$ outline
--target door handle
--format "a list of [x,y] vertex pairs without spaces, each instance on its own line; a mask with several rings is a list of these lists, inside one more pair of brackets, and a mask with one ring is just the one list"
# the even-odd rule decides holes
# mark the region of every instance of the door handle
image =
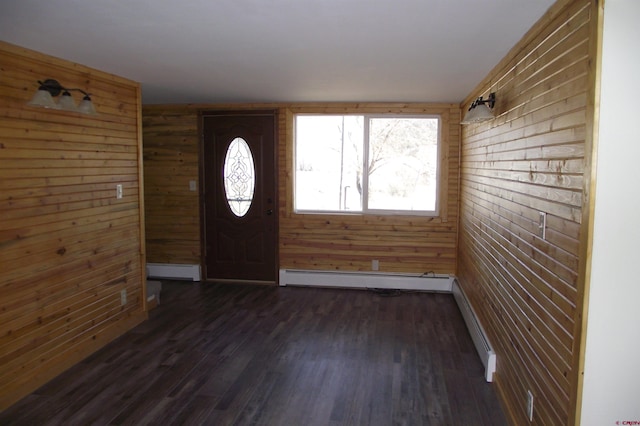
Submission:
[[272,215],[273,211],[272,209],[268,209],[266,212],[267,215]]

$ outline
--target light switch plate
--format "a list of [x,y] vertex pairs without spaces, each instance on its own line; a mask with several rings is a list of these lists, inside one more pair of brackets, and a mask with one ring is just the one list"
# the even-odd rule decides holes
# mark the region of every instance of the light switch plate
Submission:
[[538,234],[541,239],[546,239],[546,225],[547,214],[544,212],[539,212],[539,226],[538,224],[539,232]]
[[534,397],[531,391],[529,389],[527,392],[527,407],[526,405],[527,416],[530,422],[532,422],[533,418]]

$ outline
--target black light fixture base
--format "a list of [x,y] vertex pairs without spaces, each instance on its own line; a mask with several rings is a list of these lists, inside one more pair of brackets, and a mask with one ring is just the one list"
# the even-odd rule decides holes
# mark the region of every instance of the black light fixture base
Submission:
[[493,109],[495,105],[496,96],[494,91],[492,94],[491,92],[486,100],[481,97],[483,96],[477,98],[471,105],[469,109],[470,110],[471,110],[478,106],[478,105],[487,104],[489,108]]
[[495,92],[493,92],[487,97],[489,98],[485,101],[483,102],[487,103],[490,108],[493,109],[495,105],[496,95],[495,97]]
[[49,92],[53,97],[58,96],[64,88],[63,88],[57,80],[51,79],[46,79],[44,82],[40,81],[37,82],[41,85],[40,86],[39,90],[45,90]]

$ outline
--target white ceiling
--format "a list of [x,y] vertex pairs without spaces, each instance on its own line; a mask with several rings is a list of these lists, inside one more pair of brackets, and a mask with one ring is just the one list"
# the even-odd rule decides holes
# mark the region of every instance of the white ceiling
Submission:
[[[142,83],[143,103],[291,102],[334,101],[461,102],[551,5],[555,0],[185,0],[0,0],[0,39],[18,45],[119,75]],[[41,76],[62,80],[63,76]]]

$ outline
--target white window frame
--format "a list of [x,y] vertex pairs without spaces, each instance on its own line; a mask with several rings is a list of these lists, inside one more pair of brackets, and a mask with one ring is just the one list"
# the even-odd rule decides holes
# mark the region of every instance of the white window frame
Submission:
[[[293,164],[294,168],[293,179],[293,211],[297,214],[322,214],[351,215],[369,215],[384,216],[391,215],[440,217],[441,196],[442,197],[441,185],[443,169],[442,164],[442,149],[443,119],[441,114],[414,114],[392,113],[382,114],[362,113],[355,112],[351,113],[293,113]],[[369,146],[370,120],[378,118],[436,119],[438,124],[436,154],[435,193],[435,205],[434,210],[403,210],[381,209],[369,209],[368,204],[369,177],[367,173],[362,173],[362,210],[355,211],[343,210],[310,210],[298,208],[296,199],[297,187],[296,179],[297,173],[297,136],[296,125],[298,116],[363,116],[363,140],[362,165],[364,171],[369,163]]]

